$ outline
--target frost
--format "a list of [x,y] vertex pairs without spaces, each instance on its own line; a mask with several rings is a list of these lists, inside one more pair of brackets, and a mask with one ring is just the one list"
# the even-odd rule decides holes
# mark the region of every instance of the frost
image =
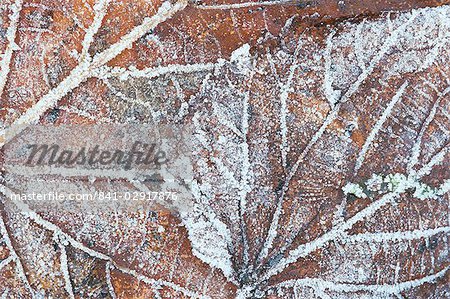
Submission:
[[11,6],[11,14],[9,17],[11,23],[6,32],[6,39],[8,43],[6,50],[2,55],[2,58],[0,62],[0,96],[2,96],[6,83],[7,78],[10,71],[10,65],[12,56],[14,51],[20,50],[20,47],[15,43],[16,35],[18,27],[20,12],[22,8],[23,2],[22,0],[16,0]]
[[360,185],[353,183],[347,183],[342,189],[342,190],[346,195],[349,194],[355,195],[356,197],[363,198],[367,198],[367,196],[364,192]]
[[231,256],[227,249],[229,237],[229,232],[225,224],[214,218],[214,224],[209,221],[205,221],[204,216],[196,216],[190,215],[185,217],[184,223],[188,231],[190,240],[193,247],[193,253],[203,261],[214,267],[221,269],[225,276],[231,279],[233,272],[231,261]]
[[245,44],[243,45],[232,52],[230,60],[233,64],[235,64],[238,69],[243,72],[248,72],[250,69],[250,63],[251,65],[250,58],[251,58],[250,53],[250,46],[249,44]]
[[437,193],[433,188],[425,184],[421,183],[419,183],[414,192],[413,196],[419,199],[423,199],[421,200],[427,199],[431,199],[436,197]]
[[382,189],[383,177],[380,175],[376,174],[372,174],[372,176],[366,183],[368,190],[374,192],[379,191]]

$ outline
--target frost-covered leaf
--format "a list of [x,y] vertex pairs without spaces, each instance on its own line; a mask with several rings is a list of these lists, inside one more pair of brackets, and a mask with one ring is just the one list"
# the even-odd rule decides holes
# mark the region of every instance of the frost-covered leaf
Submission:
[[[120,214],[112,205],[88,214],[77,206],[40,210],[37,206],[6,199],[13,193],[21,192],[28,181],[1,179],[0,296],[7,298],[397,298],[449,298],[449,189],[450,7],[418,8],[447,1],[288,1],[247,2],[75,1],[5,1],[0,2],[0,64],[1,126],[6,129],[17,124],[147,123],[192,125],[194,129],[193,151],[194,178],[190,186],[195,208],[174,213],[164,205]],[[104,185],[80,180],[79,188],[107,189],[121,184],[134,191],[143,185],[111,178]],[[410,10],[402,12],[380,13],[386,10]],[[0,142],[7,144],[2,131]]]

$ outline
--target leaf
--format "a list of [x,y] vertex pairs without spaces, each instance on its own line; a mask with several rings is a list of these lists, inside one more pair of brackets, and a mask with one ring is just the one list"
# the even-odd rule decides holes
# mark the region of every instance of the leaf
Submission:
[[[6,1],[1,8],[9,17],[1,18],[0,45],[3,53],[0,65],[1,124],[6,129],[23,124],[145,123],[194,125],[194,178],[190,186],[195,208],[175,213],[165,205],[120,214],[112,205],[90,214],[78,206],[44,209],[38,205],[7,199],[28,188],[31,182],[2,175],[0,270],[2,297],[23,298],[295,298],[443,298],[448,296],[449,178],[449,100],[450,96],[449,7],[418,8],[437,4],[433,1],[361,1],[357,4],[345,1],[233,3],[191,2],[44,1],[38,2]],[[146,187],[144,183],[111,178],[96,183],[74,179],[78,189],[102,190],[122,186],[135,191]],[[386,9],[409,10],[405,12],[380,13]],[[2,138],[2,147],[10,141]]]

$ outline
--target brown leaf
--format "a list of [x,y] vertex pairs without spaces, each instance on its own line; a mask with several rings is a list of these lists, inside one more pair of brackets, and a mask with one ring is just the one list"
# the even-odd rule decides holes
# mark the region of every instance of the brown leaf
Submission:
[[[55,1],[25,2],[19,0],[0,3],[0,67],[0,124],[6,129],[16,125],[122,123],[194,126],[193,156],[194,176],[190,186],[195,208],[178,214],[165,205],[120,213],[112,206],[87,212],[78,204],[47,206],[10,200],[11,195],[28,189],[34,183],[20,176],[8,176],[2,166],[1,194],[0,295],[4,298],[357,298],[448,298],[449,241],[448,204],[449,165],[450,9],[446,1],[269,1],[265,2],[167,1]],[[58,179],[74,181],[80,190],[107,190],[112,186],[134,191],[139,187],[125,178],[94,182],[66,177],[62,173]],[[54,183],[46,176],[40,178],[50,187]],[[2,149],[9,142],[1,132]]]

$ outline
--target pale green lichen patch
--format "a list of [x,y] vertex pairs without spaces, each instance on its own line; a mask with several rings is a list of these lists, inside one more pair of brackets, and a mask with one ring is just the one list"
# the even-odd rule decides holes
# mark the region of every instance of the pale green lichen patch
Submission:
[[450,181],[446,180],[442,185],[436,188],[428,185],[422,182],[414,176],[406,176],[400,173],[396,173],[383,176],[378,174],[374,174],[365,182],[358,184],[350,182],[341,188],[345,195],[352,195],[358,198],[372,198],[374,194],[391,193],[389,192],[402,193],[408,190],[414,191],[413,195],[414,197],[422,200],[435,198],[444,194],[449,190]]
[[396,173],[394,174],[390,174],[385,177],[383,181],[383,182],[387,184],[387,190],[390,192],[404,192],[410,185],[411,187],[411,178],[406,177],[404,174]]

